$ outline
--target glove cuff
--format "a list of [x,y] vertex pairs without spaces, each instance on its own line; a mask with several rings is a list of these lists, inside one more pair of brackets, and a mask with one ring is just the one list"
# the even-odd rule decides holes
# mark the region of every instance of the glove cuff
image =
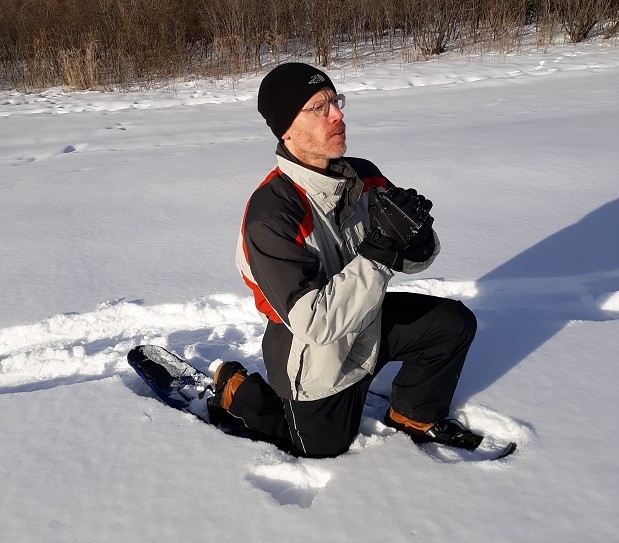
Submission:
[[404,259],[402,252],[386,247],[378,245],[367,239],[366,239],[358,246],[357,250],[358,254],[364,257],[388,268],[395,271],[402,271]]

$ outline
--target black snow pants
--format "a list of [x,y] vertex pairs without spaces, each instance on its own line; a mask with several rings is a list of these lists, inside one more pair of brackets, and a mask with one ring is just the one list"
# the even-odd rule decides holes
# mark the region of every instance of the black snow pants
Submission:
[[242,419],[247,427],[258,433],[262,439],[294,454],[306,457],[332,457],[346,452],[358,433],[366,397],[374,376],[390,361],[402,361],[402,366],[392,382],[391,405],[396,412],[418,422],[433,422],[448,415],[450,406],[467,353],[476,331],[476,319],[473,313],[459,301],[418,294],[386,293],[382,308],[382,334],[378,362],[374,373],[342,391],[326,398],[312,401],[298,401],[279,398],[259,373],[250,374],[236,391],[229,411],[235,416]]

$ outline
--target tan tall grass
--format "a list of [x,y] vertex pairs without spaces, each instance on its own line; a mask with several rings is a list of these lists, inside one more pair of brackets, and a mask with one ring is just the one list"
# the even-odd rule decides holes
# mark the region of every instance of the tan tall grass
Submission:
[[308,59],[327,67],[342,54],[352,55],[354,62],[364,62],[362,51],[371,50],[374,59],[399,55],[402,61],[432,56],[447,50],[511,51],[520,48],[525,30],[536,29],[539,46],[552,43],[561,31],[572,41],[580,41],[595,33],[609,39],[619,34],[619,0],[260,0],[62,0],[0,0],[0,87],[32,90],[61,85],[78,89],[147,87],[172,78],[237,74],[259,69],[266,62],[279,62],[286,57]]

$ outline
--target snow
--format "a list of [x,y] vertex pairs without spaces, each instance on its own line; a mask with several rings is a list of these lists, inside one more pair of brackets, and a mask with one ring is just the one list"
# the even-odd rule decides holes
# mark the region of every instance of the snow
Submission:
[[[238,79],[175,83],[164,89],[120,93],[74,92],[53,88],[37,94],[0,93],[0,283],[3,287],[0,308],[0,504],[3,540],[24,542],[111,541],[375,541],[523,541],[606,542],[616,540],[619,478],[615,383],[619,380],[619,186],[617,182],[619,47],[593,42],[505,56],[445,56],[425,63],[343,63],[329,72],[340,92],[346,93],[349,154],[371,158],[396,185],[413,186],[432,200],[443,252],[435,264],[420,276],[397,275],[389,288],[459,298],[475,311],[480,325],[455,397],[452,414],[489,434],[488,441],[518,441],[517,453],[496,463],[471,453],[417,447],[379,422],[384,404],[368,405],[360,434],[348,454],[329,460],[292,459],[267,444],[233,438],[159,402],[124,361],[128,349],[143,342],[165,346],[205,370],[218,360],[239,359],[252,371],[265,372],[259,347],[264,326],[234,265],[235,241],[246,199],[273,166],[275,141],[255,109],[260,75]],[[374,380],[373,391],[386,394],[398,365],[392,363]]]

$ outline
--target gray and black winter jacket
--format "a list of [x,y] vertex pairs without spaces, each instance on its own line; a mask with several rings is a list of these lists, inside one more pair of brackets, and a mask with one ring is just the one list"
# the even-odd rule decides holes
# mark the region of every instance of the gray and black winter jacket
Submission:
[[[255,191],[248,202],[237,246],[237,266],[244,280],[253,292],[257,309],[268,319],[262,347],[270,384],[281,398],[302,401],[324,398],[344,389],[374,370],[380,342],[381,305],[393,271],[357,254],[356,249],[363,239],[368,228],[367,191],[372,186],[385,188],[391,185],[374,164],[364,159],[346,158],[333,161],[326,176],[298,165],[280,143],[277,154],[278,165]],[[433,258],[423,263],[408,263],[407,272],[423,271],[433,261],[440,247],[437,241]]]

